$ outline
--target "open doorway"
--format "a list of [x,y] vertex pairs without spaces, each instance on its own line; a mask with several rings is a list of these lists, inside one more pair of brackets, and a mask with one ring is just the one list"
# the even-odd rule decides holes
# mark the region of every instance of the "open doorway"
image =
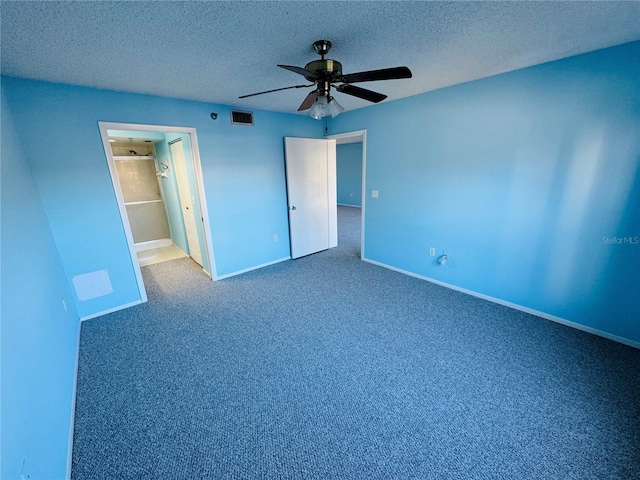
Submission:
[[[175,201],[171,192],[174,182],[166,181],[174,178],[169,176],[173,169],[167,158],[158,157],[155,145],[166,141],[163,133],[143,132],[131,132],[116,130],[108,130],[110,146],[125,207],[134,242],[135,248],[140,266],[145,266],[167,260],[183,257],[188,255],[180,241],[184,234],[183,219],[175,217],[176,209],[172,207]],[[158,145],[159,152],[163,146]]]
[[146,293],[140,267],[185,256],[189,257],[202,268],[203,274],[215,279],[215,265],[202,178],[196,132],[193,128],[99,122],[100,130],[133,266],[135,271],[142,300],[146,302]]
[[364,241],[365,221],[366,186],[366,130],[356,131],[326,136],[325,138],[336,140],[336,165],[338,184],[337,188],[338,204],[338,232],[339,238],[350,238],[354,236],[348,234],[350,229],[359,229],[359,245],[358,254],[361,259],[365,259],[365,245]]

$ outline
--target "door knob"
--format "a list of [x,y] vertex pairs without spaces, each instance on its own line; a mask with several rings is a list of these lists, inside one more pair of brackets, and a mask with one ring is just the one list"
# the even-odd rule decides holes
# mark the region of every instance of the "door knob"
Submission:
[[293,206],[292,205],[291,210],[296,210],[296,208],[297,207]]

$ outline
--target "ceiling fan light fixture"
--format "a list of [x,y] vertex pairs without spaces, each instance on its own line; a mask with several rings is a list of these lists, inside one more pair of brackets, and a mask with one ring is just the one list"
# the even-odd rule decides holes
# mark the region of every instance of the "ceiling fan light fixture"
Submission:
[[328,115],[329,113],[328,101],[327,97],[323,95],[319,95],[316,101],[309,111],[309,115],[313,118],[318,120]]
[[329,97],[329,102],[327,106],[328,112],[330,114],[332,118],[334,118],[338,115],[344,111],[344,107],[341,106],[333,97]]

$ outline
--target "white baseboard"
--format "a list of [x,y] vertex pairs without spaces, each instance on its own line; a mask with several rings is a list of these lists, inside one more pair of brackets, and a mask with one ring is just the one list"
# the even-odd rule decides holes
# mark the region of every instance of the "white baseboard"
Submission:
[[337,203],[337,205],[342,206],[357,208],[362,208],[361,205],[356,205],[341,203]]
[[527,313],[548,320],[567,326],[592,334],[623,344],[640,349],[640,342],[621,337],[601,330],[590,327],[565,319],[520,305],[473,291],[459,287],[408,271],[397,268],[383,263],[368,259],[362,258],[363,261],[410,276],[423,280],[482,299]]
[[140,252],[157,248],[167,247],[173,245],[172,239],[168,238],[164,238],[166,239],[161,239],[144,242],[136,243],[135,248],[136,252]]
[[141,299],[136,301],[132,302],[116,307],[99,312],[85,316],[80,318],[81,321],[83,321],[101,316],[137,305],[144,303]]
[[269,266],[278,263],[292,259],[289,257],[284,257],[279,259],[242,270],[231,273],[218,276],[213,280],[217,280],[216,281],[235,276],[255,270]]
[[73,444],[75,421],[76,394],[77,390],[77,383],[79,363],[79,354],[81,334],[81,326],[79,323],[78,330],[75,361],[73,384],[72,391],[69,438],[68,443],[67,465],[66,472],[66,479],[71,480]]

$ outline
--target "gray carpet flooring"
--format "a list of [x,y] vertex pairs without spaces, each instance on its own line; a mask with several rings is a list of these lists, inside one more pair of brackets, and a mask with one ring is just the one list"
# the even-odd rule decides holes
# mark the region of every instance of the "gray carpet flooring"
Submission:
[[360,261],[359,209],[339,207],[339,247],[294,261],[288,261],[218,282],[210,282],[188,257],[143,268],[149,302],[82,323],[72,468],[73,479],[492,479],[640,479],[640,351],[514,310]]

